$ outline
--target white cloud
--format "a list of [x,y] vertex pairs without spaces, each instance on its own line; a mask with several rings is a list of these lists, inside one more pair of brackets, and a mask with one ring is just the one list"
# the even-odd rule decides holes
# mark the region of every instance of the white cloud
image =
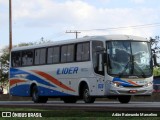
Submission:
[[0,0],[0,4],[5,4],[5,5],[9,3],[8,0]]
[[[45,27],[52,28],[57,30],[57,32],[64,30],[77,29],[89,29],[104,28],[117,27],[126,26],[139,25],[149,23],[154,23],[154,21],[158,21],[160,14],[160,10],[149,8],[141,8],[137,9],[131,8],[98,8],[95,6],[89,4],[84,1],[78,0],[67,0],[64,2],[58,2],[51,0],[14,0],[13,3],[13,20],[15,23],[23,25],[23,27],[41,27],[39,28]],[[142,36],[152,36],[155,31],[155,28],[151,28],[139,29],[127,28],[129,29],[125,29],[116,31],[96,31],[84,32],[80,34],[82,35],[86,35],[107,34],[132,34]],[[142,3],[145,0],[131,0],[136,3],[138,1]],[[100,1],[106,2],[110,1],[108,0],[102,0]],[[1,3],[3,1],[1,0],[0,0]],[[48,31],[43,31],[46,32]]]
[[147,0],[132,0],[130,1],[137,4],[141,4],[145,2]]

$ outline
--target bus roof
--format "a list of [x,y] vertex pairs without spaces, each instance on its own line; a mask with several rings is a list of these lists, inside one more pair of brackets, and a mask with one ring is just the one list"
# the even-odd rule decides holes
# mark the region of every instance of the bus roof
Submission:
[[30,49],[45,47],[49,46],[53,46],[66,44],[75,43],[89,41],[96,40],[103,41],[118,40],[126,40],[141,41],[145,41],[149,42],[150,41],[146,38],[136,36],[128,35],[104,35],[102,36],[86,36],[82,38],[74,39],[65,40],[50,42],[51,43],[47,43],[36,45],[24,46],[20,47],[16,47],[12,49],[12,51],[16,51]]

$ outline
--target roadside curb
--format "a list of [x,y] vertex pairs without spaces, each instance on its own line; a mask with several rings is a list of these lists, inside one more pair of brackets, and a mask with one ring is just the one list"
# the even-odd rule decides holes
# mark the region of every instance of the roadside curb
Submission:
[[[153,93],[152,96],[133,96],[131,100],[132,101],[138,101],[153,102],[159,102],[160,100],[160,94],[158,91],[157,93]],[[30,97],[24,97],[12,96],[8,94],[1,94],[0,97],[0,101],[32,101],[32,98]],[[102,101],[114,101],[116,100],[105,98],[98,98],[95,100]],[[59,101],[57,100],[61,100],[58,98],[49,98],[49,101],[55,100]]]

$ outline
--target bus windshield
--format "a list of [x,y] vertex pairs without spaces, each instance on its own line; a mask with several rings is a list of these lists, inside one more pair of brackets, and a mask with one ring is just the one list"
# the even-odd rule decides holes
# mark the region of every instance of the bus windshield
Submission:
[[109,41],[111,42],[107,42],[107,47],[108,65],[108,74],[115,76],[122,77],[136,76],[139,77],[148,77],[152,75],[152,68],[150,43],[146,42],[142,42],[126,41]]

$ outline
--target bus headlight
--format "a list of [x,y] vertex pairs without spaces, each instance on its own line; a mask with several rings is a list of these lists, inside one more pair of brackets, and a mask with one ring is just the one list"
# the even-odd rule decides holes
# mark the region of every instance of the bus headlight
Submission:
[[119,84],[118,83],[114,83],[112,84],[116,87],[119,87]]
[[111,82],[111,84],[115,87],[121,87],[120,83],[116,82]]
[[150,82],[144,85],[147,87],[148,87],[152,85],[154,83]]

